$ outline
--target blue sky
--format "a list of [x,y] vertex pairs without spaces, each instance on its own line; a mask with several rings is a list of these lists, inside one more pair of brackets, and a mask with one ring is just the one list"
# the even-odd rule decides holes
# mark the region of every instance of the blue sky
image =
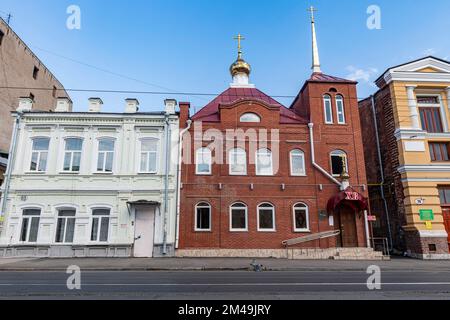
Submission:
[[[307,9],[312,3],[319,11],[316,15],[318,38],[323,72],[340,77],[355,77],[360,82],[358,96],[365,97],[375,90],[372,83],[386,68],[431,54],[450,60],[450,43],[445,35],[450,28],[450,0],[421,1],[417,0],[339,0],[131,0],[127,1],[111,0],[1,0],[0,13],[11,12],[13,16],[11,25],[22,38],[67,88],[86,89],[218,93],[226,89],[231,81],[228,69],[236,57],[236,44],[232,37],[241,32],[247,39],[243,42],[245,59],[253,66],[251,82],[269,95],[295,95],[311,72],[311,40],[309,18]],[[213,98],[192,96],[94,93],[71,93],[75,111],[87,110],[87,98],[99,95],[105,102],[104,111],[122,111],[124,107],[123,99],[131,97],[140,99],[142,112],[162,110],[164,98],[175,98],[180,101],[190,101],[196,110]],[[376,4],[381,8],[382,30],[369,30],[366,26],[368,5]],[[73,4],[81,8],[81,30],[66,29],[67,7]],[[97,67],[92,68],[61,57],[63,56]],[[289,105],[292,98],[279,98],[280,102]],[[98,69],[126,76],[121,77]]]

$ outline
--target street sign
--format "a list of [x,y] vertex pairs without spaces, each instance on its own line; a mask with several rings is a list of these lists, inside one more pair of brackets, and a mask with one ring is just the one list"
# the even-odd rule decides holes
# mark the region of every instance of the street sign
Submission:
[[373,215],[371,215],[367,217],[368,219],[368,221],[372,222],[376,222],[377,221],[377,217]]
[[434,215],[433,210],[429,209],[422,209],[418,212],[420,213],[420,217],[421,221],[434,221]]

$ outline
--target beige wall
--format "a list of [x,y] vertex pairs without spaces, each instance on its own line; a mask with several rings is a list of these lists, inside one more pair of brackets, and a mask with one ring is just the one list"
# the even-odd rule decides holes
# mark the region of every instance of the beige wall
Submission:
[[[8,152],[13,124],[10,112],[18,108],[18,97],[29,97],[31,92],[35,97],[34,110],[47,110],[54,109],[56,102],[56,97],[61,96],[68,96],[64,90],[53,93],[53,87],[63,89],[62,85],[8,26],[4,21],[0,19],[0,29],[4,34],[3,40],[0,46],[0,152]],[[24,89],[25,90],[1,89],[5,87],[44,88],[49,88],[49,91]],[[40,69],[36,80],[33,77],[33,72],[35,66]]]

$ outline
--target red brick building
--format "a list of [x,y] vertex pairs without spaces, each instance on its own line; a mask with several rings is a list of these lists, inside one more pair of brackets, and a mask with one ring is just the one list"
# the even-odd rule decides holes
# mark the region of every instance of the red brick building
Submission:
[[[292,250],[296,256],[315,253],[315,258],[339,255],[337,248],[367,248],[367,233],[365,212],[367,208],[365,167],[355,82],[326,75],[321,72],[313,22],[313,45],[314,49],[313,74],[305,83],[291,106],[287,108],[249,83],[250,65],[242,59],[240,48],[238,58],[230,69],[233,79],[231,86],[189,119],[189,103],[180,103],[180,126],[187,131],[183,136],[183,163],[181,167],[181,183],[178,252],[178,256],[240,256],[261,257],[265,256],[286,257],[283,241],[337,230],[339,235],[294,245],[296,249],[313,248],[314,250]],[[359,249],[352,253],[370,252],[370,249]]]

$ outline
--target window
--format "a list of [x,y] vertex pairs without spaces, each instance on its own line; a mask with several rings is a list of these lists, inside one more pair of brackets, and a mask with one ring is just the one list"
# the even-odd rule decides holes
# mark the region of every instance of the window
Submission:
[[450,187],[446,186],[448,187],[440,187],[439,189],[439,193],[441,205],[450,205]]
[[3,41],[4,35],[3,31],[0,30],[0,46],[1,46]]
[[344,124],[346,123],[345,116],[344,100],[342,96],[341,95],[337,95],[336,98],[336,108],[337,112],[338,124]]
[[30,92],[29,97],[33,102],[35,102],[35,95],[32,93],[31,94]]
[[437,161],[435,162],[444,161],[450,161],[449,154],[449,143],[442,143],[432,142],[434,143],[429,143],[429,145],[431,161]]
[[331,154],[331,162],[332,172],[333,176],[341,176],[344,172],[344,167],[346,172],[348,172],[348,168],[347,157],[346,153],[342,151],[333,151]]
[[50,138],[34,138],[32,141],[32,156],[31,160],[30,171],[37,172],[45,172],[46,170],[48,155],[49,146]]
[[305,164],[304,154],[303,151],[299,150],[292,150],[290,154],[291,175],[296,176],[302,176],[306,175]]
[[157,173],[158,148],[158,139],[143,139],[141,142],[141,153],[140,168],[140,172],[147,173]]
[[309,217],[308,206],[302,203],[299,203],[294,205],[293,209],[294,223],[294,231],[297,232],[309,232]]
[[57,90],[56,86],[53,86],[52,93],[52,97],[55,98],[56,98],[57,94]]
[[329,95],[325,95],[324,98],[324,107],[325,123],[328,124],[332,124],[333,122],[332,103],[331,96]]
[[20,240],[22,242],[37,243],[38,235],[40,219],[41,209],[24,209],[23,212],[22,224]]
[[207,175],[212,173],[212,157],[211,150],[208,148],[201,148],[197,150],[196,155],[196,174],[201,175]]
[[258,231],[275,231],[275,209],[273,205],[269,203],[265,203],[258,206]]
[[419,109],[422,127],[422,129],[430,133],[442,133],[443,129],[440,112],[440,108],[428,108],[420,107]]
[[195,225],[195,231],[211,231],[211,206],[207,203],[200,203],[196,206]]
[[75,221],[76,211],[71,209],[66,210],[59,210],[58,215],[57,227],[56,234],[56,240],[55,238],[56,243],[73,243],[74,237]]
[[33,78],[36,79],[37,79],[39,72],[39,67],[38,69],[35,65],[33,71]]
[[99,142],[98,152],[97,171],[100,172],[112,172],[113,170],[114,151],[115,143],[114,139],[100,139]]
[[109,233],[110,213],[110,209],[94,209],[92,212],[92,220],[91,237],[91,241],[96,242],[107,242],[108,240]]
[[230,150],[229,155],[229,171],[230,175],[246,175],[247,173],[247,162],[246,151],[242,149],[239,148]]
[[260,123],[261,121],[261,119],[257,114],[253,113],[244,113],[240,118],[240,122],[247,123]]
[[65,141],[65,147],[64,166],[63,170],[67,172],[79,172],[80,170],[81,159],[83,140],[80,138],[67,138]]
[[236,203],[231,206],[230,211],[230,231],[247,231],[248,229],[247,218],[247,207],[245,204],[241,203]]
[[272,153],[270,150],[266,149],[261,149],[257,151],[256,156],[256,174],[259,175],[269,176],[273,175]]

